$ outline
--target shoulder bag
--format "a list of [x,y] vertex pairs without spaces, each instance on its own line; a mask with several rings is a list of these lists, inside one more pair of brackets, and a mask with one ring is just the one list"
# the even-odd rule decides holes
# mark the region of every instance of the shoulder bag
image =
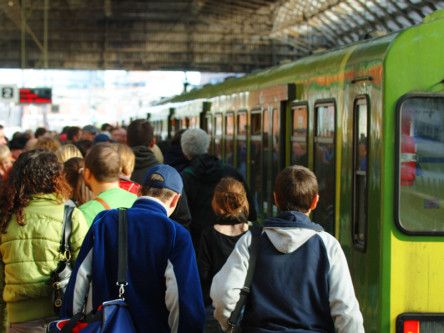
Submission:
[[50,323],[47,329],[48,333],[133,333],[137,333],[124,298],[125,288],[128,284],[126,279],[127,273],[128,247],[127,214],[126,209],[119,209],[118,225],[118,280],[115,285],[119,288],[119,298],[105,302],[95,311],[88,314],[80,313],[75,315],[70,319],[55,321]]

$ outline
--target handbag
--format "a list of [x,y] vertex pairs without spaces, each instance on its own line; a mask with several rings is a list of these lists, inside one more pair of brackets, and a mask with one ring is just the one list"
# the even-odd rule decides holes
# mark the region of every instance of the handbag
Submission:
[[240,296],[235,308],[231,314],[228,320],[228,324],[229,328],[226,332],[233,333],[241,333],[241,323],[245,312],[246,302],[251,290],[251,285],[255,269],[256,261],[257,257],[260,238],[262,232],[262,228],[258,227],[253,227],[250,231],[252,234],[252,238],[251,243],[249,247],[250,258],[249,259],[249,264],[246,277],[245,279],[244,286],[240,291]]
[[56,269],[51,274],[49,283],[52,289],[51,298],[55,314],[59,314],[62,303],[63,296],[70,278],[72,271],[71,258],[70,239],[72,228],[72,214],[75,207],[72,203],[67,202],[64,207],[64,216],[62,228],[62,239],[60,245],[59,252],[62,258],[59,262]]
[[68,319],[54,321],[49,324],[46,333],[136,333],[136,331],[127,305],[124,298],[125,288],[128,284],[126,280],[127,270],[128,244],[127,216],[126,209],[119,209],[118,228],[118,280],[116,284],[119,288],[118,299],[107,301],[102,303],[97,310],[87,314],[79,313]]

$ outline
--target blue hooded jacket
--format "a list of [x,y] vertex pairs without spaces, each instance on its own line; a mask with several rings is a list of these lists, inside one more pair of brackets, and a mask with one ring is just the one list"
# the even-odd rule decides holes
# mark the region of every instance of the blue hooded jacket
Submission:
[[[127,277],[128,285],[125,289],[125,299],[138,332],[150,332],[163,333],[172,332],[187,333],[202,332],[205,316],[197,266],[191,239],[188,231],[182,226],[167,217],[166,210],[158,200],[146,196],[137,200],[132,207],[127,210],[128,218],[128,266]],[[92,285],[92,308],[96,309],[103,302],[118,298],[117,275],[117,253],[118,210],[109,210],[98,214],[85,239],[81,249],[65,295],[63,313],[66,318],[83,310],[91,281]]]

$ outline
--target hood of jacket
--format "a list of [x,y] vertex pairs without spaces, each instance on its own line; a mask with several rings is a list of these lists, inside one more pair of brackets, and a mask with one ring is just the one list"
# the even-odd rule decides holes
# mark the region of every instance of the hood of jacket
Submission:
[[290,253],[295,251],[313,236],[324,230],[320,225],[314,223],[303,213],[296,211],[284,211],[277,216],[266,220],[264,224],[264,231],[275,248],[282,253]]
[[151,149],[145,146],[134,146],[136,147],[132,147],[132,149],[135,155],[135,169],[140,169],[147,168],[154,165],[159,163]]
[[206,154],[202,154],[192,159],[190,165],[193,175],[202,180],[206,182],[215,182],[220,180],[223,176],[223,165],[221,161],[216,157],[212,155]]

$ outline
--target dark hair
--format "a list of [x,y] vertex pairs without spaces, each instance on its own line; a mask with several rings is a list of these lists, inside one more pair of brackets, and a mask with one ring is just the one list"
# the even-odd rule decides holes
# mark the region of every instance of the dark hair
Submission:
[[245,221],[249,214],[249,205],[245,189],[241,182],[231,177],[226,177],[221,179],[215,188],[211,205],[216,215],[231,218],[243,217]]
[[101,125],[101,131],[108,131],[112,130],[113,126],[108,123],[105,123]]
[[181,138],[183,133],[187,130],[186,129],[182,129],[175,133],[175,134],[171,140],[171,145],[176,145],[180,146],[181,142]]
[[64,175],[67,182],[71,188],[71,193],[70,197],[78,206],[92,199],[92,193],[87,187],[83,179],[81,172],[84,167],[84,159],[79,157],[74,157],[64,162]]
[[289,166],[279,173],[276,178],[274,191],[276,195],[276,199],[279,210],[293,210],[300,211],[305,213],[309,210],[314,197],[318,194],[318,185],[316,177],[312,171],[302,166],[294,165],[296,166]]
[[23,210],[29,203],[34,195],[54,193],[62,203],[69,195],[69,187],[64,178],[62,172],[62,166],[53,152],[38,149],[22,153],[13,165],[3,191],[2,194],[0,207],[1,211],[0,228],[2,233],[5,233],[9,222],[14,213],[16,216],[16,220],[19,225],[25,225]]
[[24,133],[20,133],[16,134],[15,132],[13,139],[9,142],[9,148],[12,150],[16,149],[20,149],[20,150],[24,149],[26,145],[29,140],[29,137]]
[[127,143],[130,147],[141,146],[147,146],[151,144],[153,140],[153,128],[147,120],[143,119],[138,119],[131,122],[127,129]]
[[92,146],[93,144],[93,142],[89,140],[80,140],[74,143],[73,143],[79,150],[81,153],[84,158]]
[[42,127],[38,127],[40,128],[37,128],[34,134],[34,137],[37,139],[41,136],[45,135],[47,132],[48,131],[44,128]]
[[72,141],[75,136],[78,135],[81,130],[80,127],[74,126],[70,127],[69,127],[66,132],[68,141],[69,140]]
[[117,148],[116,144],[106,143],[97,143],[90,149],[85,158],[85,168],[89,169],[95,178],[100,182],[113,182],[118,180],[121,168],[120,163],[120,157]]

